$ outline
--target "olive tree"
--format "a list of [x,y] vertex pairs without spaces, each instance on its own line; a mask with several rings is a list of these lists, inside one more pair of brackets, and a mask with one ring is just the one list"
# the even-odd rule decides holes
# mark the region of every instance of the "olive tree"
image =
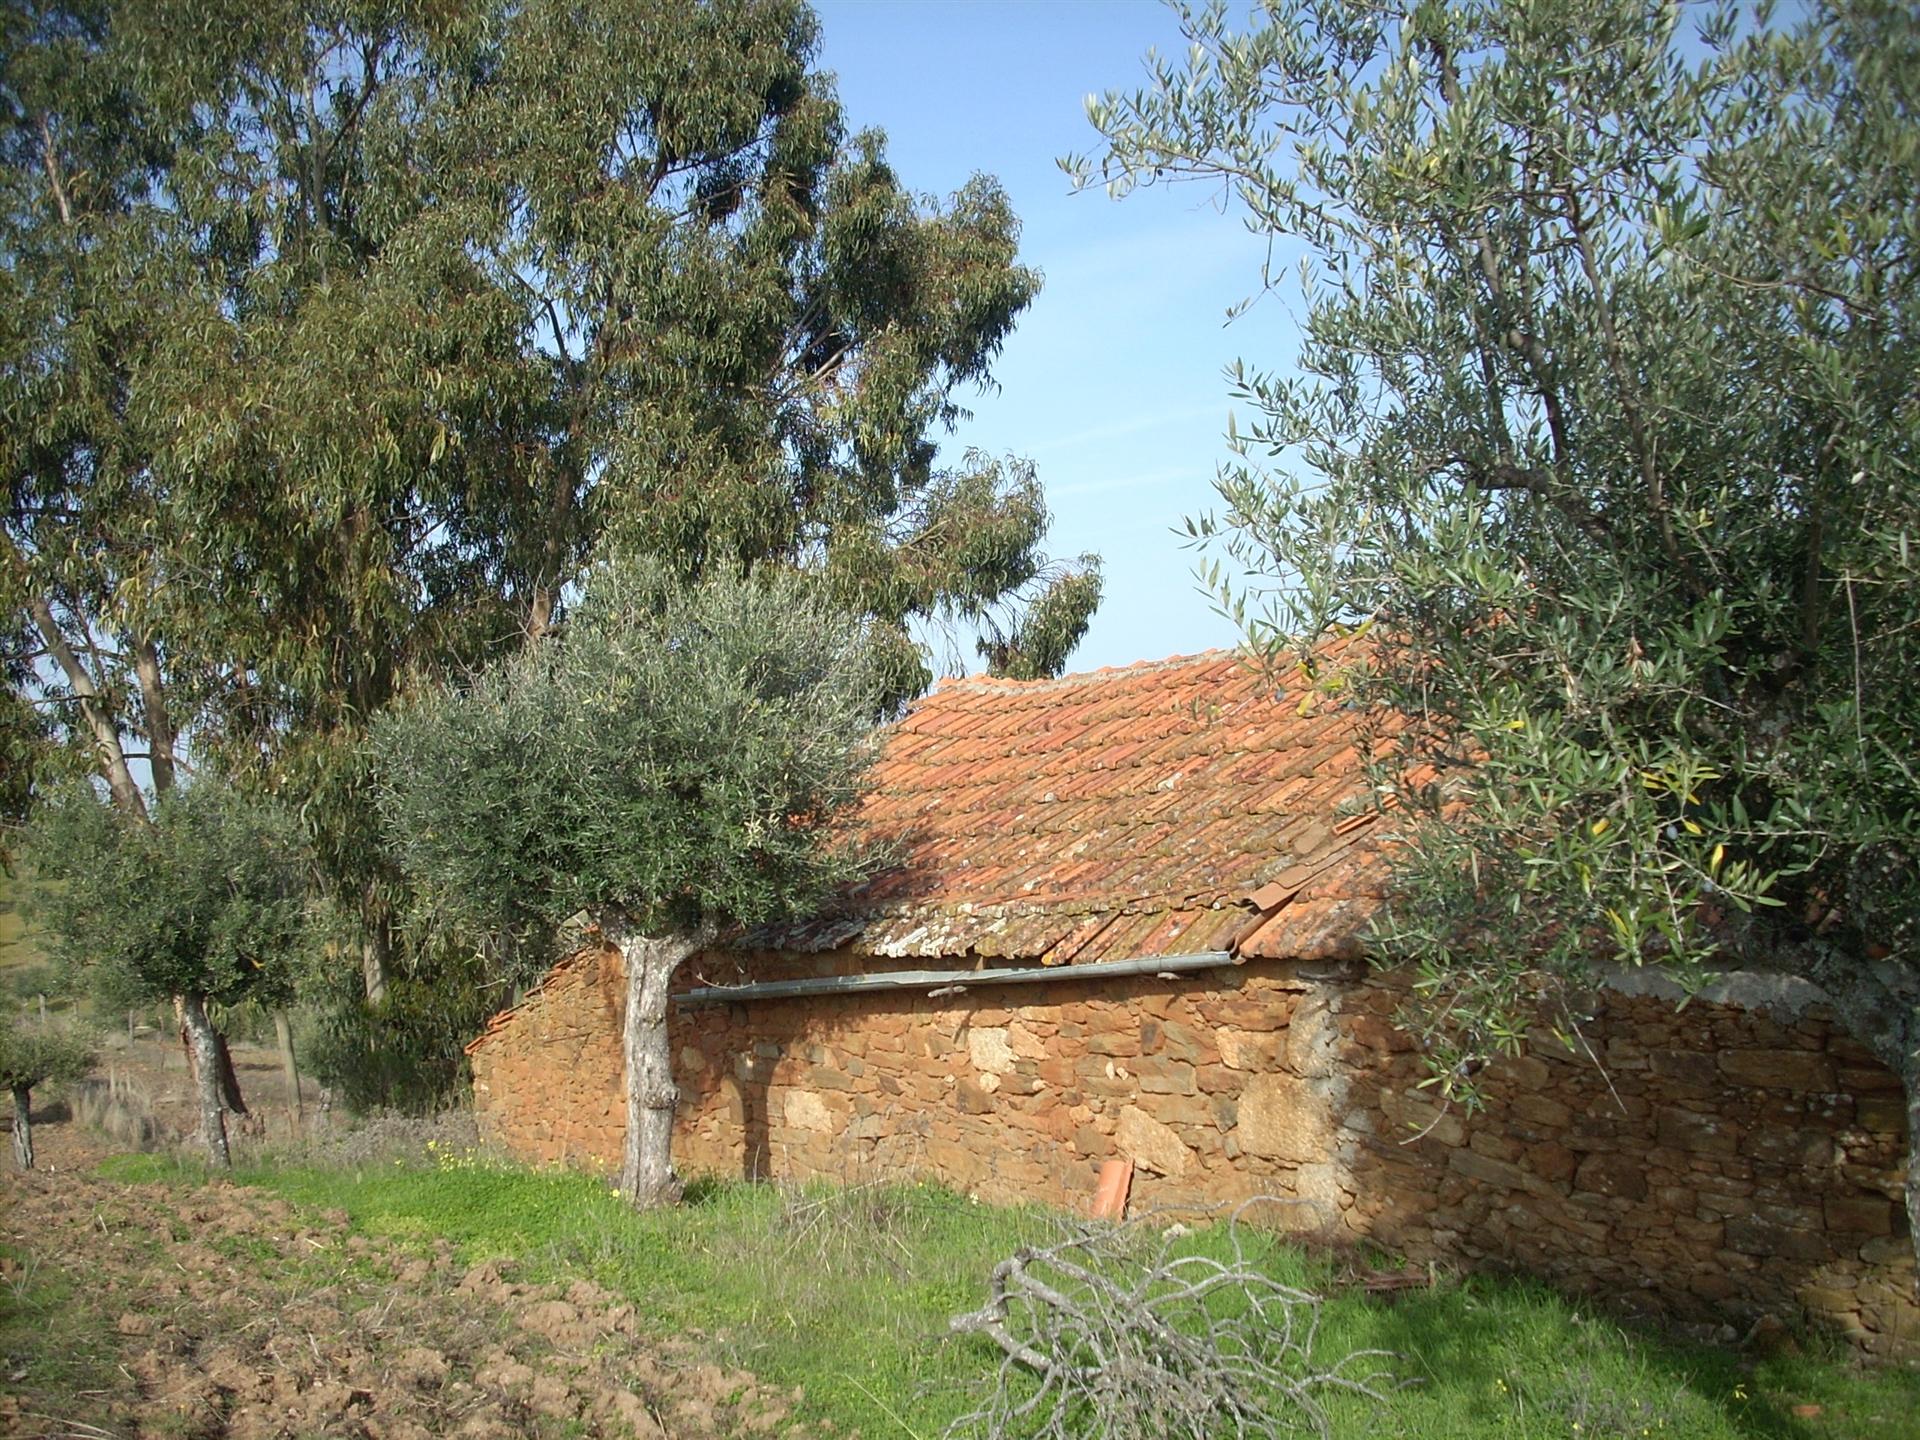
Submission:
[[307,933],[306,901],[311,859],[296,821],[280,809],[209,778],[156,797],[146,818],[129,814],[83,783],[55,793],[33,821],[27,851],[37,885],[36,908],[54,953],[107,1009],[120,1009],[158,1000],[172,1000],[187,1030],[207,1158],[216,1165],[229,1165],[221,1076],[220,1040],[207,1008],[255,999],[269,1006],[286,1003]]
[[871,862],[850,828],[829,825],[857,800],[869,761],[880,673],[866,626],[829,607],[814,582],[792,573],[718,574],[689,587],[651,563],[622,560],[596,566],[565,628],[458,685],[435,689],[376,724],[383,815],[393,844],[430,914],[487,944],[542,955],[562,921],[583,913],[620,952],[625,969],[624,1066],[628,1119],[620,1188],[639,1207],[672,1202],[680,1193],[669,1155],[676,1092],[666,1029],[669,983],[677,967],[725,928],[804,910]]
[[[1818,984],[1851,1034],[1904,1081],[1913,1133],[1920,1127],[1920,545],[1920,29],[1904,4],[1814,4],[1782,24],[1765,8],[1626,0],[1273,0],[1242,30],[1218,7],[1180,11],[1192,47],[1179,62],[1154,61],[1146,88],[1092,104],[1106,150],[1076,170],[1115,189],[1183,177],[1219,187],[1282,261],[1301,260],[1302,342],[1292,370],[1239,368],[1236,391],[1253,417],[1221,482],[1224,510],[1191,523],[1214,582],[1260,652],[1291,659],[1332,626],[1371,626],[1364,664],[1313,682],[1397,715],[1405,729],[1375,781],[1401,817],[1395,900],[1377,938],[1383,955],[1419,963],[1415,1022],[1446,1092],[1472,1099],[1474,1070],[1490,1055],[1519,1048],[1541,1005],[1564,1028],[1600,964],[1659,967],[1690,988],[1727,968],[1768,969]],[[1909,1153],[1908,1208],[1920,1237],[1920,1161]]]
[[0,1025],[0,1082],[11,1094],[13,1109],[12,1149],[16,1165],[22,1171],[35,1167],[31,1125],[31,1091],[43,1083],[65,1083],[82,1077],[93,1063],[92,1049],[84,1038],[70,1031],[17,1019],[8,1025]]

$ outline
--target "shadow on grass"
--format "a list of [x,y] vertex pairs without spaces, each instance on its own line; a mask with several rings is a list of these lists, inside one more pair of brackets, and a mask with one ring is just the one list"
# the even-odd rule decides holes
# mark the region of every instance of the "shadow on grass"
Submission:
[[1760,1389],[1742,1356],[1687,1343],[1650,1327],[1590,1314],[1536,1282],[1474,1278],[1428,1291],[1404,1293],[1391,1300],[1346,1296],[1328,1304],[1329,1328],[1348,1344],[1376,1346],[1403,1356],[1402,1373],[1421,1388],[1441,1391],[1491,1431],[1516,1418],[1546,1427],[1543,1433],[1629,1437],[1683,1434],[1700,1427],[1699,1403],[1711,1407],[1725,1432],[1771,1440],[1805,1440],[1836,1433],[1796,1419]]

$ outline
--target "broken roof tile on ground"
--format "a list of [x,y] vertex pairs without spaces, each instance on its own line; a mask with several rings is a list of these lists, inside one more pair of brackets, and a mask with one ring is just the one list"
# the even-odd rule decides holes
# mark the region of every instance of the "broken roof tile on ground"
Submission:
[[[1324,701],[1300,677],[1282,684],[1231,652],[1210,653],[1044,681],[950,680],[913,706],[889,733],[861,819],[876,837],[895,846],[896,860],[819,920],[753,937],[768,948],[820,951],[845,946],[877,956],[1023,958],[1058,964],[1236,948],[1247,954],[1311,958],[1351,954],[1380,889],[1361,750],[1373,743],[1356,712]],[[1349,642],[1337,640],[1320,653],[1333,662]]]

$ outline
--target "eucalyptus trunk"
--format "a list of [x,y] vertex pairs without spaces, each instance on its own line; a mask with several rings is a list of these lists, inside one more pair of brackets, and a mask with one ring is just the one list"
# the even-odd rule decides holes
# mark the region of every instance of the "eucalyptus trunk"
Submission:
[[34,1153],[32,1140],[30,1106],[31,1087],[19,1084],[11,1086],[14,1116],[12,1146],[15,1163],[19,1170],[26,1171],[34,1168]]
[[100,685],[68,641],[46,599],[34,596],[27,603],[49,654],[59,668],[80,711],[91,738],[102,776],[106,779],[114,804],[124,812],[144,819],[147,813],[145,799],[132,773],[122,736]]
[[377,1008],[383,1005],[387,994],[391,961],[392,935],[389,912],[384,902],[369,892],[362,895],[361,908],[362,924],[361,961],[364,992],[369,1006]]
[[188,1036],[193,1065],[195,1088],[199,1106],[201,1133],[210,1164],[229,1169],[231,1161],[224,1118],[225,1110],[220,1074],[218,1038],[206,1012],[204,995],[187,994],[178,998]]
[[620,1190],[637,1210],[676,1203],[684,1189],[672,1166],[671,1143],[678,1090],[672,1075],[667,1018],[670,984],[681,963],[711,941],[711,930],[657,938],[637,935],[618,925],[604,927],[618,945],[625,973],[625,1011],[623,1031],[623,1055],[627,1108]]
[[298,1139],[303,1129],[303,1106],[293,1038],[289,1017],[284,1009],[275,1009],[273,1018],[288,1094],[288,1106],[293,1135]]

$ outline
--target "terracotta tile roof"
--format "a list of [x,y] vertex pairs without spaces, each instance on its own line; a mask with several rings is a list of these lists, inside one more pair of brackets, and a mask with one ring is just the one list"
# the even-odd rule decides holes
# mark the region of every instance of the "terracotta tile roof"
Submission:
[[1304,700],[1305,686],[1276,687],[1232,652],[1210,653],[1038,682],[970,679],[946,682],[910,709],[888,738],[863,815],[874,831],[901,844],[904,862],[849,894],[833,915],[753,939],[772,948],[820,951],[844,946],[886,957],[975,956],[1061,963],[1234,948],[1246,954],[1311,958],[1350,953],[1380,890],[1373,812],[1352,808],[1364,794],[1357,716],[1341,706]]

